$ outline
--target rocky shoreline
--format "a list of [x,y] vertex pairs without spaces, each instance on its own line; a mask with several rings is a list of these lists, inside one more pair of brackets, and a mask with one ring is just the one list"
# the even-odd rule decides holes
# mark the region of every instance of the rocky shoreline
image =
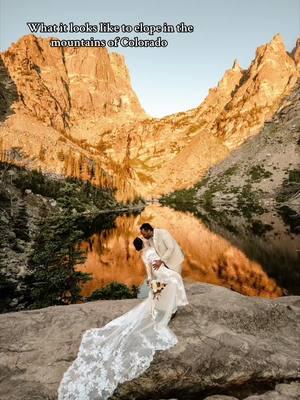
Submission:
[[[244,296],[227,288],[206,283],[197,283],[185,282],[189,305],[179,309],[170,326],[178,338],[178,344],[169,350],[157,352],[148,370],[141,376],[118,386],[112,400],[139,399],[205,399],[214,400],[229,399],[250,400],[297,399],[300,395],[300,296],[287,296],[271,299]],[[126,300],[105,300],[65,306],[56,306],[40,309],[0,315],[1,370],[3,378],[0,384],[0,398],[8,398],[12,400],[46,399],[53,400],[57,398],[57,388],[64,372],[76,357],[83,332],[89,329],[103,326],[108,322],[126,312],[142,300],[136,299]]]

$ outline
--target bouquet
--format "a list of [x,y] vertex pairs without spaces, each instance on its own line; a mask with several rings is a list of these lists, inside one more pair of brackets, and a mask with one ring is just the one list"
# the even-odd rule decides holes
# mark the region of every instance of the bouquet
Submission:
[[152,291],[153,295],[153,299],[157,298],[157,300],[159,296],[162,291],[167,284],[154,279],[152,281],[151,279],[150,287]]

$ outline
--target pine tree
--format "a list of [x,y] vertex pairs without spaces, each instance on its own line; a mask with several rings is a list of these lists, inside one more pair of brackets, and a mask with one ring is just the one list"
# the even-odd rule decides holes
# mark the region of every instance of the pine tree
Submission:
[[58,202],[63,209],[62,213],[49,215],[40,222],[38,235],[37,233],[29,260],[29,267],[33,273],[29,277],[25,277],[26,283],[31,289],[27,294],[32,308],[39,308],[57,304],[66,304],[75,303],[82,298],[80,294],[80,283],[85,282],[91,279],[90,274],[75,270],[75,266],[84,262],[86,258],[85,251],[78,249],[78,244],[83,238],[83,232],[78,228],[79,218],[79,214],[73,214],[74,202],[70,195],[71,185],[68,185],[66,190],[61,193],[61,197],[58,198]]
[[90,179],[90,174],[91,176],[90,170],[89,161],[86,157],[82,162],[81,167],[81,176],[82,180],[86,180],[85,181]]
[[95,175],[94,182],[96,186],[101,186],[101,168],[99,160],[96,160],[95,163]]
[[45,161],[45,158],[46,150],[42,144],[40,147],[39,155],[39,159],[42,161]]
[[82,154],[83,153],[80,153],[78,161],[79,167],[79,176],[77,177],[81,178],[82,173],[83,169],[83,166],[84,158]]
[[76,160],[74,154],[73,154],[71,149],[69,149],[68,153],[65,155],[64,160],[64,166],[63,171],[65,176],[69,176],[73,177],[76,176],[76,169],[77,171],[76,164]]
[[13,229],[17,237],[17,238],[21,239],[25,241],[29,241],[30,237],[28,225],[28,215],[26,207],[26,205],[22,199],[18,207],[18,211],[17,215],[14,220]]
[[0,229],[0,313],[8,312],[9,308],[8,304],[14,296],[17,284],[8,277],[7,272],[7,262],[6,247],[8,247],[8,226],[4,226],[5,229]]
[[3,137],[1,137],[0,140],[0,160],[1,162],[4,158],[4,150]]
[[63,151],[64,150],[61,150],[57,152],[57,157],[59,161],[64,161],[65,159],[65,155]]
[[80,166],[80,158],[75,158],[75,168],[74,175],[76,178],[80,178],[81,173]]
[[69,175],[72,177],[74,177],[76,172],[76,160],[73,154],[71,152],[70,159],[70,168]]

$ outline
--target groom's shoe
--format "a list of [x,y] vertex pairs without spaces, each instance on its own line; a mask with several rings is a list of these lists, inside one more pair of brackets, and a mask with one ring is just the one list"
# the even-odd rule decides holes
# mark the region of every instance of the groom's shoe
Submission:
[[171,320],[176,316],[177,310],[176,312],[172,314],[171,319]]

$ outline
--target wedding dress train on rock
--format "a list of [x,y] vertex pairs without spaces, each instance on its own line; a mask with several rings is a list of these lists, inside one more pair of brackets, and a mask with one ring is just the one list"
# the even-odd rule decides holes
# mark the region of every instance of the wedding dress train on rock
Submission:
[[[106,400],[112,395],[118,384],[136,377],[143,373],[150,365],[156,351],[169,349],[177,343],[177,337],[168,326],[172,313],[176,311],[178,306],[189,305],[181,276],[176,272],[162,265],[157,271],[153,270],[154,279],[167,283],[157,300],[153,298],[152,291],[149,291],[148,297],[136,306],[124,314],[108,323],[103,327],[90,329],[84,332],[77,357],[64,374],[58,389],[58,400]],[[149,248],[149,256],[154,251]]]

